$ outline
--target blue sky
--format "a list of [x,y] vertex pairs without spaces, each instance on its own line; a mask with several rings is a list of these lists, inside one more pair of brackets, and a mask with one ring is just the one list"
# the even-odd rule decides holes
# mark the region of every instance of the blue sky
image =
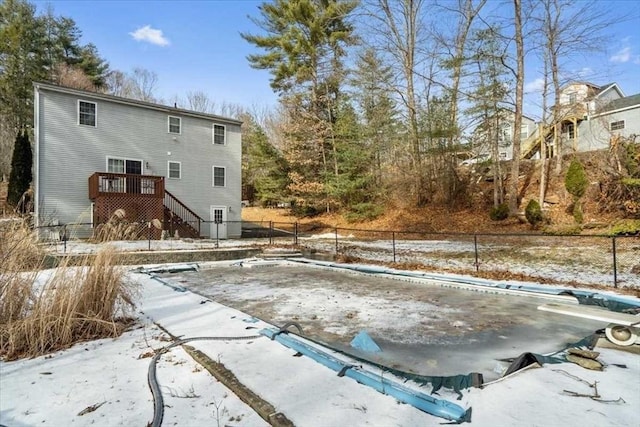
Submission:
[[[260,32],[247,16],[258,17],[258,7],[263,1],[247,0],[158,1],[101,0],[97,1],[62,1],[34,1],[40,11],[44,11],[48,4],[52,4],[55,14],[73,18],[82,31],[84,43],[94,43],[102,56],[108,60],[112,69],[128,72],[135,67],[142,67],[157,73],[159,78],[157,94],[166,101],[177,95],[183,97],[189,91],[202,90],[217,102],[235,103],[249,107],[273,106],[277,100],[269,85],[269,72],[252,69],[245,57],[255,49],[241,38],[240,32]],[[627,96],[640,92],[640,3],[632,0],[607,1],[607,6],[623,18],[607,30],[610,40],[603,52],[575,59],[568,65],[575,74],[598,85],[616,81]],[[539,60],[530,54],[527,59],[526,89],[534,93],[540,75],[537,69]],[[536,96],[528,96],[525,112],[537,118]],[[493,7],[505,7],[494,1]]]

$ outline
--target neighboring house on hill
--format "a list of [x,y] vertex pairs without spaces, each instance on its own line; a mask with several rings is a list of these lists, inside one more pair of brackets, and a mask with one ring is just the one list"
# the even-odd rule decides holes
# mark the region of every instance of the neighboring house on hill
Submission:
[[[36,225],[60,225],[78,223],[92,223],[87,227],[76,226],[77,236],[90,236],[93,227],[105,222],[119,209],[124,210],[127,220],[145,222],[159,219],[166,230],[173,234],[177,231],[181,237],[239,237],[241,233],[241,122],[237,120],[145,102],[37,82],[34,85],[35,133],[34,168],[34,196]],[[154,237],[159,237],[160,231],[154,231]]]
[[[505,110],[501,113],[499,118],[494,117],[489,120],[489,123],[479,125],[475,130],[472,136],[475,157],[465,163],[474,163],[474,158],[487,159],[491,157],[495,141],[496,135],[498,140],[497,149],[498,160],[511,160],[513,157],[513,146],[512,142],[513,138],[514,112]],[[536,131],[537,126],[535,120],[523,115],[521,128],[520,130],[521,140],[524,141]],[[497,125],[498,131],[497,135],[494,134],[494,130]]]
[[[569,151],[577,152],[591,151],[609,148],[611,138],[617,135],[624,137],[628,137],[634,134],[640,136],[640,94],[626,97],[615,82],[600,86],[584,82],[574,82],[564,87],[561,92],[560,99],[560,110],[556,117],[552,117],[552,121],[543,127],[543,133],[536,132],[529,138],[523,141],[522,157],[529,158],[539,155],[541,140],[545,141],[548,148],[547,152],[552,156],[557,139],[561,145],[563,154]],[[555,124],[558,124],[559,134],[555,135]]]

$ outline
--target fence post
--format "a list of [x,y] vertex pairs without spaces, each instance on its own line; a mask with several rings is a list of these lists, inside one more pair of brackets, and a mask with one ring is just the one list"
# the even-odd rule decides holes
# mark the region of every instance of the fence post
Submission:
[[474,246],[475,258],[475,262],[476,272],[480,271],[479,270],[478,253],[477,236],[478,235],[474,234]]
[[198,238],[201,238],[202,234],[201,233],[201,220],[202,219],[198,218]]
[[335,231],[335,251],[336,257],[338,254],[338,229],[336,226]]
[[219,248],[219,223],[216,219],[215,223],[216,225],[216,248]]
[[396,263],[396,252],[395,235],[395,231],[393,231],[392,234],[392,239],[393,257],[393,262]]
[[298,224],[296,221],[294,224],[294,246],[297,246],[298,244]]
[[614,288],[617,288],[617,265],[616,244],[616,238],[614,235],[612,238],[612,243],[613,263],[613,268],[614,284]]
[[149,221],[147,222],[148,230],[148,250],[151,251],[151,229],[152,225],[151,221]]
[[272,245],[273,243],[273,221],[269,221],[269,245]]

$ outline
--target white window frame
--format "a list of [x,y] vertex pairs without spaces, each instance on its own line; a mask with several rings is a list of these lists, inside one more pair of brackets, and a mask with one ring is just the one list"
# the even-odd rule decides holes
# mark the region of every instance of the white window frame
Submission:
[[[110,174],[109,170],[109,159],[120,160],[124,161],[123,162],[123,166],[124,172],[121,173],[127,174],[126,173],[126,161],[133,161],[140,162],[141,166],[141,175],[145,175],[145,164],[143,160],[141,159],[130,158],[113,156],[106,156],[106,160],[105,171]],[[114,173],[120,173],[118,172],[112,172]]]
[[529,136],[529,126],[526,124],[522,124],[521,127],[520,134],[521,140],[526,140]]
[[[214,165],[213,167],[212,165],[212,186],[216,188],[222,188],[226,187],[226,181],[227,183],[226,176],[226,167],[222,166],[218,166]],[[224,173],[223,177],[224,181],[224,185],[216,185],[215,180],[215,172],[216,168],[218,168],[223,169]]]
[[[610,131],[617,131],[625,129],[626,124],[624,119],[622,120],[618,120],[610,122]],[[621,123],[623,125],[620,127],[616,127],[615,130],[613,125],[615,124],[617,125]]]
[[[179,161],[168,161],[167,164],[167,178],[170,179],[180,179],[182,178],[181,173],[182,168],[181,167],[181,162]],[[178,177],[172,177],[171,174],[171,164],[177,164],[178,166]]]
[[[215,145],[226,145],[226,127],[225,125],[217,124],[213,124],[212,127],[212,143]],[[221,143],[216,143],[216,135],[215,133],[216,127],[221,127],[223,130],[223,142]]]
[[[98,111],[97,104],[96,102],[79,99],[77,101],[77,125],[81,126],[96,127],[97,127],[97,121]],[[82,103],[93,104],[94,106],[94,125],[80,123],[80,104]]]
[[[181,117],[169,115],[167,119],[167,132],[170,134],[181,135],[182,126],[181,121]],[[179,129],[178,132],[175,132],[171,131],[171,119],[178,119],[178,125]]]

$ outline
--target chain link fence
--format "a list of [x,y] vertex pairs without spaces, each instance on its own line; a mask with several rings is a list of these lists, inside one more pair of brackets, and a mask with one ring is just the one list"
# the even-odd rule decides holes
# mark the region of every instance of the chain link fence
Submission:
[[[640,236],[586,236],[578,235],[556,236],[533,234],[500,234],[430,233],[415,231],[397,231],[338,228],[328,231],[324,225],[266,221],[249,222],[233,221],[221,222],[202,221],[191,226],[205,236],[205,239],[194,239],[192,244],[217,248],[223,241],[225,247],[237,245],[265,245],[294,246],[312,252],[329,254],[346,259],[363,260],[397,265],[398,267],[416,265],[444,272],[483,275],[499,278],[576,285],[588,285],[640,289]],[[91,223],[39,226],[39,233],[43,241],[62,245],[65,252],[67,240],[95,237]],[[129,232],[123,240],[147,240],[146,250],[165,250],[166,246],[153,243],[159,235],[151,222],[129,223]],[[164,240],[191,240],[177,235],[172,235],[166,230],[160,234]],[[234,240],[238,236],[242,236],[242,240]]]

